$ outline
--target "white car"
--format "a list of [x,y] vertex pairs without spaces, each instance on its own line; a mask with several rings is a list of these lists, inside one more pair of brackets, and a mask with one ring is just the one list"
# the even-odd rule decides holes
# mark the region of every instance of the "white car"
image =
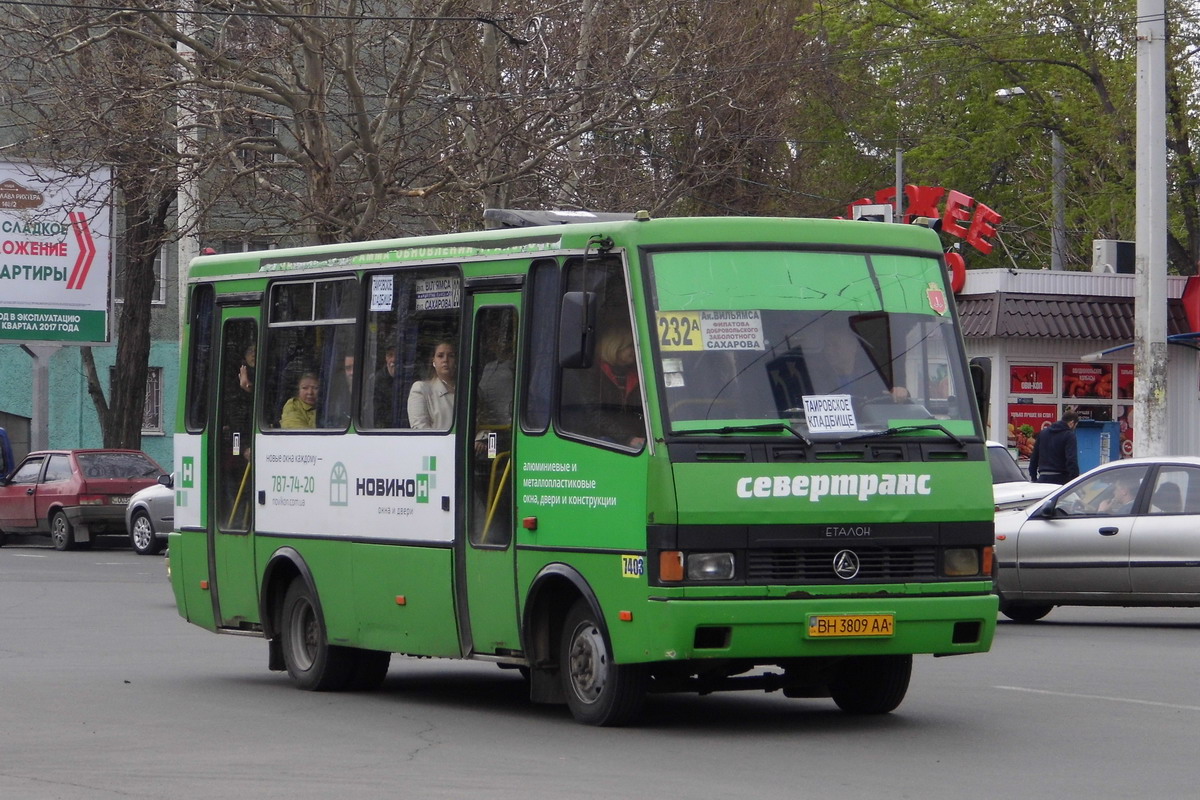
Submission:
[[993,492],[996,512],[1028,507],[1059,487],[1054,484],[1030,482],[1007,447],[998,442],[988,441],[987,447],[993,480]]
[[135,493],[130,497],[126,512],[126,525],[133,549],[140,555],[153,555],[161,551],[173,526],[174,502],[173,473],[161,475],[156,483]]
[[1200,457],[1126,458],[1100,466],[1055,491],[1031,508],[997,514],[995,558],[1001,612],[1017,622],[1034,622],[1059,605],[1200,607],[1200,581],[1196,572],[1200,559]]

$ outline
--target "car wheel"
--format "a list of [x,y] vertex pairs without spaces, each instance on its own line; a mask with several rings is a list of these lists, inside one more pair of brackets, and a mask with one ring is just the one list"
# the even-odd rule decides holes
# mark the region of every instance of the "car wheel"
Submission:
[[326,629],[315,592],[303,579],[297,578],[289,586],[282,605],[280,630],[282,650],[286,669],[299,688],[311,691],[334,691],[344,688],[351,677],[355,666],[352,649],[328,644]]
[[55,512],[51,519],[50,530],[51,539],[55,549],[61,551],[73,550],[76,546],[73,527],[64,511],[59,510]]
[[162,543],[155,534],[151,520],[146,512],[140,509],[134,512],[130,528],[130,537],[132,548],[140,555],[153,555],[159,553],[162,548]]
[[1016,623],[1033,623],[1043,618],[1052,610],[1053,606],[1048,604],[1039,604],[1017,603],[1001,601],[999,611]]
[[575,719],[582,723],[600,726],[619,726],[632,721],[641,710],[648,687],[648,672],[643,664],[621,665],[613,663],[610,645],[589,604],[584,599],[578,599],[565,617],[560,644],[560,674],[568,706]]
[[837,676],[829,685],[831,696],[840,709],[848,713],[864,715],[889,713],[899,706],[906,694],[911,675],[912,655],[865,656],[848,658],[839,668]]

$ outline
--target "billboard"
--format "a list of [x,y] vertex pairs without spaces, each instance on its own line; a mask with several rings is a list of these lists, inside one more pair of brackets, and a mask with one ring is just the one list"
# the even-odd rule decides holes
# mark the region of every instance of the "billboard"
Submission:
[[70,174],[37,165],[0,162],[0,342],[40,342],[100,343],[108,341],[108,324],[111,251],[111,172],[106,168],[96,168],[84,174]]

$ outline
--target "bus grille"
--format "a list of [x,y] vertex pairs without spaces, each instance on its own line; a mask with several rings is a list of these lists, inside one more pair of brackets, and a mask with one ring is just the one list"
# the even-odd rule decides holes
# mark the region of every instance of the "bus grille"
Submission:
[[[781,548],[750,550],[747,554],[746,576],[749,583],[844,583],[849,582],[835,574],[833,567],[834,556],[839,550],[826,549]],[[849,547],[858,557],[860,562],[859,574],[851,582],[892,582],[933,579],[937,577],[938,556],[936,547]]]

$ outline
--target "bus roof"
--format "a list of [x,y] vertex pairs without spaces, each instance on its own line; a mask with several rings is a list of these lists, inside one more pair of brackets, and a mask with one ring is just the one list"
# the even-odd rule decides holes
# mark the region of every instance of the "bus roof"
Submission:
[[937,255],[943,251],[936,233],[922,226],[844,220],[768,217],[675,217],[658,219],[633,219],[486,230],[201,256],[192,261],[188,278],[199,279],[254,273],[268,274],[295,270],[350,269],[418,262],[528,255],[541,251],[584,250],[595,236],[611,237],[616,247],[631,248],[684,243],[690,247],[735,243],[779,245],[791,244],[917,250]]

